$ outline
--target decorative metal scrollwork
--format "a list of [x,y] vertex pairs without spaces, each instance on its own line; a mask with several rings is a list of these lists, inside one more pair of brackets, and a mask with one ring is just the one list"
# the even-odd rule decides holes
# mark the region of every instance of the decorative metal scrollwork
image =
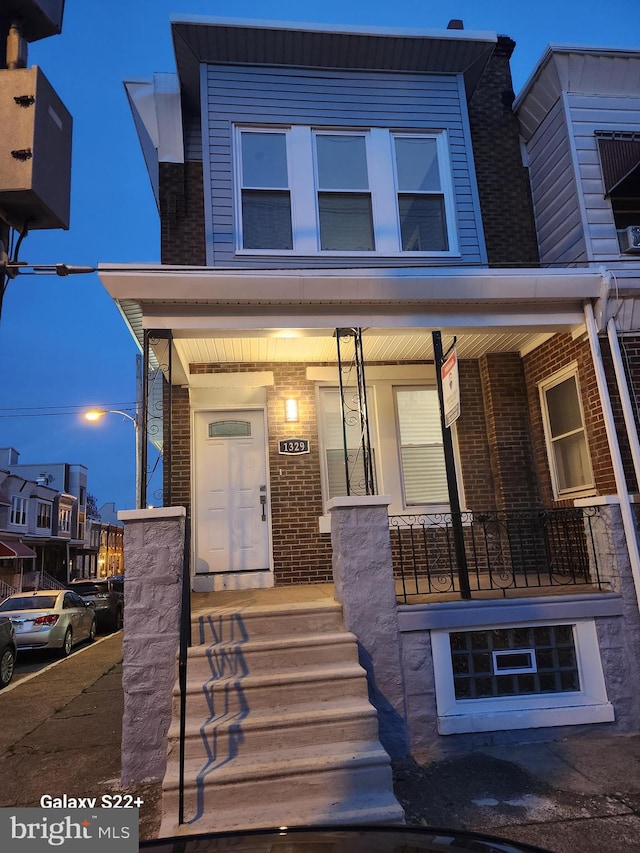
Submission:
[[[146,507],[152,479],[159,471],[162,478],[163,488],[155,487],[152,492],[154,505],[171,505],[170,468],[172,394],[172,336],[169,330],[149,330],[144,333],[142,380],[141,457],[142,485],[142,505]],[[149,445],[155,449],[156,455],[153,464],[149,460]]]
[[[362,340],[362,328],[336,328],[336,337],[344,452],[346,488],[347,495],[375,495],[375,478],[369,426]],[[357,436],[357,441],[351,440],[353,435]]]

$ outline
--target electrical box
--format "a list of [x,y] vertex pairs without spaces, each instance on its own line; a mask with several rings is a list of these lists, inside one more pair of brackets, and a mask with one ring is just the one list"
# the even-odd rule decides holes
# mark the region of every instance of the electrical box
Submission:
[[35,66],[24,69],[0,69],[0,210],[0,215],[13,227],[21,231],[25,226],[31,229],[69,228],[71,165],[72,117],[40,69]]
[[29,42],[59,34],[62,28],[62,21],[64,9],[64,0],[0,0],[1,4],[0,15],[6,19],[19,21],[24,39]]

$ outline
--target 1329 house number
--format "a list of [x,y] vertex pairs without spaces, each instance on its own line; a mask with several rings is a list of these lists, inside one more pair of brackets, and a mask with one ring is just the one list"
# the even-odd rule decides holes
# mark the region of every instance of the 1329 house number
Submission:
[[279,441],[279,454],[294,455],[308,453],[310,452],[308,439],[288,439]]

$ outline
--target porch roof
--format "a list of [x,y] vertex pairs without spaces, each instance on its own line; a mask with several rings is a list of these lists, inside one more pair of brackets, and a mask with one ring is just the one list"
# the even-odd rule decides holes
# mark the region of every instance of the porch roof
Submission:
[[103,264],[98,268],[102,282],[119,307],[134,337],[142,344],[145,329],[170,329],[186,374],[190,363],[213,361],[323,361],[335,358],[334,328],[356,326],[367,328],[368,360],[429,358],[431,329],[438,328],[459,336],[459,358],[474,358],[489,350],[529,351],[543,339],[561,330],[579,334],[584,324],[583,303],[603,295],[603,275],[595,269],[491,269],[484,268],[348,269],[256,269]]

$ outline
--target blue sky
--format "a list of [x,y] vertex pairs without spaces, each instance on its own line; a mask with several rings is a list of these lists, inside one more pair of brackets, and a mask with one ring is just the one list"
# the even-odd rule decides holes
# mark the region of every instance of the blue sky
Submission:
[[[303,3],[286,0],[237,0],[228,4],[205,0],[67,0],[62,34],[30,45],[29,64],[40,66],[74,117],[71,220],[69,231],[35,231],[23,241],[20,258],[31,263],[97,264],[159,261],[158,216],[121,81],[174,70],[169,22],[171,16],[193,15],[420,29],[445,28],[450,18],[462,18],[466,30],[486,30],[508,35],[518,43],[511,63],[515,90],[520,90],[548,43],[640,49],[640,0],[538,0],[526,3],[515,0],[380,0]],[[64,461],[85,464],[89,470],[89,489],[100,504],[113,501],[121,509],[134,506],[134,437],[131,423],[113,414],[91,427],[77,414],[81,407],[101,404],[111,408],[131,408],[135,397],[135,346],[119,314],[96,275],[63,278],[52,276],[20,276],[9,285],[0,326],[0,347],[4,365],[0,403],[0,446],[13,446],[21,452],[20,461],[31,464]]]

